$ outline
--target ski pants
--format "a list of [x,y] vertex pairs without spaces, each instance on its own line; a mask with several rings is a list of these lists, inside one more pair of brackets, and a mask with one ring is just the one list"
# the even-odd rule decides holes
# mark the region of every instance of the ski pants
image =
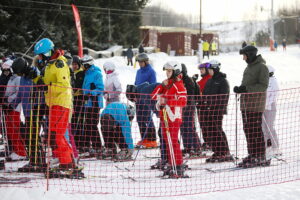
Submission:
[[50,140],[50,144],[52,148],[53,154],[58,158],[61,165],[65,165],[73,163],[73,153],[72,149],[67,141],[65,137],[65,134],[68,126],[69,116],[70,109],[55,105],[50,107],[49,114],[49,120]]
[[105,144],[105,147],[111,149],[116,149],[115,143],[116,144],[118,145],[120,149],[126,149],[128,148],[128,144],[127,146],[124,135],[122,134],[122,130],[120,126],[114,119],[111,115],[107,114],[106,114],[102,116],[100,121],[101,123],[101,130]]
[[247,142],[247,146],[248,152],[249,155],[258,156],[265,156],[265,146],[264,135],[262,129],[262,112],[256,112],[242,111],[243,127]]
[[196,110],[194,105],[187,105],[187,106],[183,108],[182,121],[181,127],[180,128],[181,136],[183,140],[183,144],[185,149],[187,150],[196,149],[200,149],[201,147],[201,145],[199,137],[197,133],[196,132],[194,116],[195,118],[195,110]]
[[274,127],[274,123],[276,116],[276,108],[275,104],[272,104],[271,107],[273,109],[269,110],[265,110],[263,114],[262,127],[262,128],[264,135],[266,148],[267,146],[267,142],[268,140],[271,141],[271,144],[273,148],[279,148],[279,143],[276,131]]
[[[181,151],[179,142],[178,141],[178,136],[181,123],[180,121],[176,120],[173,122],[172,123],[169,119],[168,122],[168,127],[166,127],[166,125],[163,117],[161,118],[162,126],[162,130],[164,142],[166,146],[167,151],[168,159],[169,164],[172,165],[171,153],[173,149],[175,159],[176,166],[182,165],[183,163],[182,151]],[[170,134],[171,142],[170,146],[169,145],[169,141],[167,135],[168,134]],[[172,149],[170,149],[170,147],[171,146]]]
[[206,116],[201,123],[203,124],[202,127],[203,132],[204,132],[208,134],[207,139],[208,143],[211,147],[213,152],[220,155],[225,155],[229,153],[229,148],[227,138],[225,132],[224,132],[222,127],[223,115],[219,115],[218,112],[208,111],[202,111],[205,115]]
[[136,105],[137,121],[138,123],[141,136],[142,139],[152,141],[156,141],[156,133],[155,126],[153,122],[152,116],[152,112],[151,108],[147,105],[144,104],[142,100],[141,102],[137,102]]
[[20,126],[21,122],[20,117],[20,112],[19,112],[12,110],[13,111],[8,111],[5,116],[6,124],[6,128],[7,138],[10,142],[11,140],[12,148],[13,152],[20,156],[27,156],[26,150],[23,138],[21,136]]
[[84,108],[84,104],[83,95],[79,95],[74,97],[74,101],[73,105],[74,107],[74,111],[72,117],[72,132],[74,136],[75,143],[78,148],[84,148],[84,147],[81,140],[82,138],[84,127],[84,114],[85,109]]

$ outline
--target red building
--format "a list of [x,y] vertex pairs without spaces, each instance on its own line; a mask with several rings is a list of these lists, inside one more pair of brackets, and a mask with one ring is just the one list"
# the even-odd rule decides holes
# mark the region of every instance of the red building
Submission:
[[[157,48],[161,51],[169,54],[171,50],[174,51],[176,55],[185,56],[193,54],[193,50],[198,50],[199,36],[199,30],[185,28],[167,27],[145,26],[140,27],[141,37],[144,46],[149,46]],[[213,31],[201,31],[203,32],[202,36],[202,40],[206,40],[211,43],[214,39],[218,44],[218,35]]]

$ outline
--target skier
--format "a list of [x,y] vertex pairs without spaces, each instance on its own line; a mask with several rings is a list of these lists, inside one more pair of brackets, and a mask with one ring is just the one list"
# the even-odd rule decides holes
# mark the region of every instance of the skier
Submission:
[[202,150],[209,150],[211,149],[208,144],[208,141],[209,133],[205,131],[207,130],[203,128],[203,124],[206,117],[203,105],[201,105],[201,100],[203,93],[203,91],[207,82],[211,77],[211,76],[208,72],[208,67],[211,65],[208,63],[203,63],[198,66],[198,69],[199,67],[201,77],[202,77],[200,81],[197,82],[198,86],[199,84],[200,92],[200,96],[197,97],[197,111],[198,119],[200,126],[204,142],[202,145]]
[[182,80],[182,69],[181,65],[177,62],[173,61],[169,61],[162,67],[166,71],[167,79],[168,80],[164,80],[162,84],[157,86],[152,93],[152,99],[157,101],[156,107],[160,112],[160,117],[162,129],[163,137],[165,143],[167,147],[168,157],[168,163],[173,167],[165,171],[164,175],[168,175],[170,179],[171,178],[185,178],[184,172],[183,159],[181,150],[178,141],[178,137],[179,131],[182,121],[182,108],[186,106],[187,100],[187,93]]
[[207,56],[209,60],[209,53],[210,45],[208,41],[206,40],[205,40],[202,45],[203,47],[203,60],[205,56]]
[[104,97],[106,101],[106,105],[107,105],[112,102],[120,102],[120,93],[122,92],[122,88],[121,83],[119,79],[118,73],[116,71],[115,63],[108,61],[104,63],[103,67],[106,75],[105,86],[105,92]]
[[196,87],[198,92],[199,90],[199,86],[194,82],[192,78],[188,76],[187,72],[187,68],[185,64],[181,64],[182,70],[182,80],[187,91],[187,106],[183,108],[182,119],[182,123],[180,129],[181,136],[183,140],[183,143],[184,149],[183,153],[186,154],[191,157],[195,157],[200,156],[202,155],[201,150],[201,145],[199,137],[196,132],[195,121],[196,120],[194,120],[196,107],[195,106],[196,101],[195,101],[197,93],[196,95]]
[[129,66],[129,63],[132,67],[133,66],[133,62],[132,59],[134,55],[133,51],[132,50],[132,46],[131,46],[127,49],[126,53],[127,61],[128,61],[127,65]]
[[[85,120],[84,125],[84,134],[81,146],[83,146],[89,151],[91,156],[96,156],[99,154],[101,154],[102,148],[99,129],[98,130],[99,118],[99,113],[101,108],[103,108],[103,96],[104,86],[102,74],[101,69],[94,64],[94,58],[86,54],[81,60],[85,74],[83,85],[83,90],[84,98],[85,102],[84,107]],[[92,143],[92,150],[90,147],[90,143]]]
[[67,59],[63,56],[64,52],[59,49],[54,50],[54,44],[49,38],[43,38],[35,44],[34,49],[35,55],[39,55],[41,60],[46,64],[43,81],[47,86],[45,93],[45,99],[46,103],[49,108],[49,132],[51,141],[50,142],[53,154],[59,159],[59,168],[51,170],[50,177],[56,177],[79,178],[84,176],[80,169],[76,166],[73,155],[72,149],[66,140],[65,135],[68,125],[69,117],[72,106],[72,96],[70,72],[69,67],[66,63]]
[[248,64],[244,72],[242,82],[240,86],[234,86],[234,93],[241,94],[240,101],[240,107],[242,114],[243,123],[243,127],[247,141],[248,155],[242,162],[237,165],[240,167],[245,167],[245,168],[271,164],[270,163],[270,160],[266,160],[264,135],[262,129],[262,115],[265,109],[266,97],[266,92],[268,87],[269,79],[269,72],[264,60],[261,55],[257,55],[258,49],[254,46],[249,45],[245,47],[240,50],[240,54],[243,55],[243,60]]
[[[118,102],[112,102],[105,107],[101,114],[101,130],[105,143],[106,149],[101,158],[107,158],[114,159],[118,161],[131,160],[134,149],[133,141],[131,133],[131,127],[130,123],[133,119],[135,114],[135,110],[133,106]],[[116,145],[121,151],[117,153]]]
[[209,133],[209,136],[207,137],[209,145],[212,147],[213,154],[210,158],[206,159],[206,162],[219,162],[234,161],[233,157],[230,155],[228,143],[227,139],[222,127],[223,116],[227,113],[227,107],[229,99],[229,85],[226,79],[226,74],[220,72],[220,68],[221,64],[216,60],[211,60],[208,64],[208,70],[212,78],[208,80],[206,84],[201,98],[202,112],[204,112],[205,117],[201,123],[203,123],[202,128],[205,133]]
[[[15,106],[13,103],[17,97],[19,89],[21,76],[22,75],[20,70],[16,67],[15,67],[13,68],[12,68],[13,74],[10,78],[7,84],[7,86],[3,100],[2,109],[4,110],[5,114],[6,128],[7,138],[12,147],[12,153],[6,158],[8,162],[9,161],[23,160],[27,159],[27,155],[25,146],[24,141],[21,135],[20,124],[21,126],[21,121],[20,117],[21,107],[18,105]],[[13,63],[13,61],[6,61],[11,63],[11,68]]]
[[81,150],[85,147],[83,146],[79,146],[83,143],[79,142],[85,138],[82,137],[82,133],[84,129],[84,99],[83,92],[82,88],[85,75],[85,73],[82,67],[81,61],[79,56],[75,55],[73,57],[72,65],[72,69],[74,73],[75,77],[75,81],[73,89],[73,105],[72,126],[72,130],[74,134],[74,138],[77,148]]
[[36,78],[40,73],[38,69],[34,67],[30,67],[27,62],[24,58],[16,58],[12,64],[12,68],[16,73],[21,75],[20,84],[18,91],[17,97],[13,101],[11,106],[16,107],[20,104],[22,105],[22,109],[25,120],[25,124],[24,129],[22,133],[27,149],[27,154],[29,158],[29,163],[18,169],[19,172],[42,172],[46,169],[45,156],[41,147],[41,142],[39,134],[40,132],[39,126],[40,120],[40,107],[39,103],[36,99],[40,99],[40,93],[34,85],[32,79]]
[[[148,130],[149,132],[145,133],[146,129],[148,120],[144,121],[145,118],[149,120],[151,112],[149,112],[145,111],[144,104],[141,102],[136,101],[136,105],[137,115],[137,119],[142,140],[137,143],[137,146],[143,148],[155,148],[157,147],[156,136],[154,126],[152,119],[150,119]],[[135,85],[139,85],[144,83],[147,82],[150,84],[157,83],[156,78],[156,74],[152,67],[149,63],[149,58],[147,54],[146,53],[142,53],[137,56],[137,61],[139,62],[140,68],[137,72],[135,80]],[[146,136],[143,135],[146,134]]]
[[269,83],[267,91],[266,104],[265,110],[263,114],[262,128],[264,133],[264,137],[266,142],[266,155],[267,159],[272,157],[275,156],[279,156],[282,154],[281,153],[279,149],[279,143],[276,131],[274,125],[276,114],[276,103],[278,95],[279,88],[277,80],[275,76],[274,77],[275,70],[272,66],[268,65],[267,65],[269,72]]

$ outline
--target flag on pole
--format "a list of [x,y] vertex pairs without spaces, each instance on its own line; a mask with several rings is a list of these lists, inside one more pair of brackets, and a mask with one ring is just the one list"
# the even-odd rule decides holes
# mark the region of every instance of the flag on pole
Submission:
[[77,7],[73,4],[72,3],[72,8],[74,16],[75,23],[77,31],[78,39],[78,55],[79,57],[83,57],[83,51],[82,34],[81,29],[80,18],[79,13]]

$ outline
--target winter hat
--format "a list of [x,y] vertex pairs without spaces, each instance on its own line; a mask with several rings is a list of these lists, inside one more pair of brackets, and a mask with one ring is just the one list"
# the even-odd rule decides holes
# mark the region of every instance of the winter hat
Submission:
[[115,69],[116,68],[114,63],[110,61],[108,61],[104,63],[103,67],[105,71],[114,71]]
[[2,64],[1,69],[4,70],[11,70],[11,66],[13,62],[13,60],[9,59],[7,60]]
[[258,50],[255,46],[249,45],[247,46],[243,47],[245,48],[240,49],[239,53],[242,55],[246,55],[247,57],[246,62],[249,64],[256,60]]

